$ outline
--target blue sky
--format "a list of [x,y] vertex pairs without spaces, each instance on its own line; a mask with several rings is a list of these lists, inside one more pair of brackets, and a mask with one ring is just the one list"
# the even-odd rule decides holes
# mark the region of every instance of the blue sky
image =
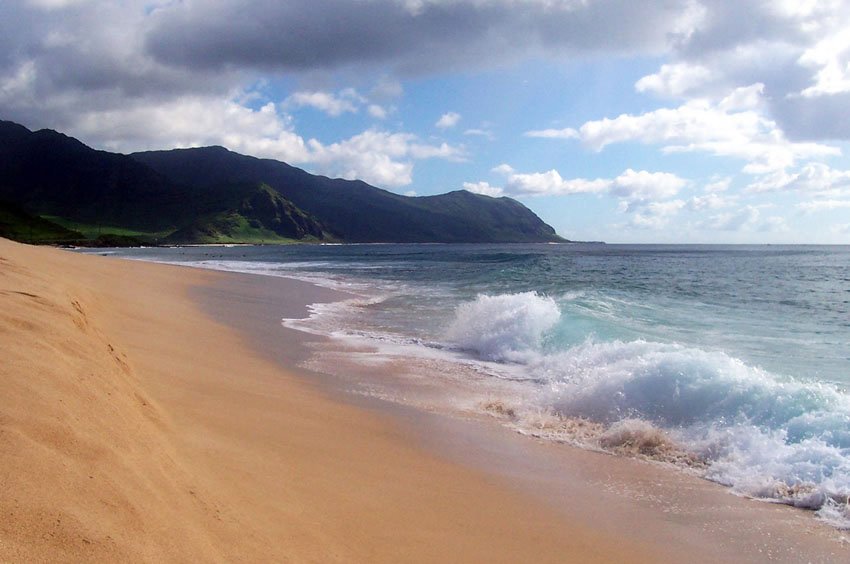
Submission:
[[850,6],[841,1],[670,0],[640,3],[611,0],[313,0],[191,1],[12,0],[0,6],[0,118],[63,131],[99,148],[122,151],[220,144],[242,153],[279,159],[319,174],[363,180],[398,193],[425,195],[460,189],[519,199],[569,239],[621,242],[850,243]]

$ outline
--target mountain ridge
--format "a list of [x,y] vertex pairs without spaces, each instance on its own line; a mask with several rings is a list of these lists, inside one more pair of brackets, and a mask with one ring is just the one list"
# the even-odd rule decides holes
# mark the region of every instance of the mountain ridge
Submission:
[[34,132],[14,122],[0,121],[0,198],[31,214],[91,234],[96,226],[99,236],[105,228],[152,243],[335,241],[340,242],[414,242],[476,243],[561,242],[566,241],[524,205],[510,198],[493,198],[460,190],[432,196],[408,197],[387,191],[358,180],[335,179],[312,174],[281,161],[242,155],[220,146],[140,152],[126,155],[93,149],[74,138],[47,128]]

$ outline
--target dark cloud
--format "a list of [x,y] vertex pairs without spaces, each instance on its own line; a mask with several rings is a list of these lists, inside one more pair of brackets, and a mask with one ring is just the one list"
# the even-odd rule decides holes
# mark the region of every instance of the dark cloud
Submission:
[[4,2],[0,7],[0,72],[5,73],[17,60],[31,55],[31,50],[40,43],[50,27],[49,22],[37,12],[13,1],[8,3]]
[[693,33],[672,43],[671,55],[675,62],[697,65],[711,70],[712,79],[687,94],[717,97],[736,88],[762,82],[770,115],[791,140],[850,140],[850,122],[843,118],[841,107],[846,108],[850,93],[823,93],[819,96],[806,98],[799,94],[817,82],[818,68],[801,64],[801,57],[819,41],[832,36],[850,33],[850,4],[816,3],[808,5],[758,0],[700,0],[704,15]]
[[691,34],[681,37],[676,46],[680,56],[687,59],[694,58],[698,59],[738,48],[753,43],[785,42],[791,44],[805,44],[808,39],[800,28],[798,20],[788,17],[779,10],[778,3],[773,1],[745,0],[734,1],[724,0],[701,0],[700,4],[702,16],[698,27]]
[[687,11],[687,0],[667,0],[649,5],[618,0],[519,3],[511,1],[469,2],[408,2],[385,0],[277,0],[190,2],[113,1],[6,0],[0,3],[0,112],[4,118],[19,120],[31,126],[70,127],[81,114],[144,105],[153,106],[187,96],[228,97],[264,75],[294,75],[306,80],[329,76],[328,69],[376,78],[491,66],[541,55],[580,57],[589,53],[659,53],[665,49],[678,18]]
[[845,113],[847,94],[803,98],[795,95],[813,84],[818,69],[800,65],[800,56],[826,33],[835,33],[835,25],[847,27],[849,4],[830,9],[816,2],[809,14],[792,14],[771,0],[662,0],[644,3],[627,0],[470,1],[452,0],[226,0],[157,2],[153,0],[82,0],[78,1],[2,0],[0,4],[0,117],[19,120],[31,126],[69,127],[81,114],[145,105],[151,108],[189,96],[232,100],[234,93],[261,77],[297,76],[301,80],[319,76],[330,83],[342,73],[357,76],[385,77],[390,85],[396,77],[495,66],[541,56],[565,59],[611,54],[630,56],[659,55],[712,70],[712,83],[688,94],[720,96],[734,88],[762,81],[772,116],[791,137],[801,139],[850,139]]
[[81,114],[127,107],[137,103],[152,105],[183,95],[221,94],[232,90],[240,73],[195,73],[161,64],[143,51],[144,7],[143,3],[83,2],[45,8],[35,3],[14,0],[0,5],[0,117],[19,121],[31,127],[70,128]]
[[775,114],[780,118],[782,128],[790,139],[797,141],[830,140],[845,140],[850,139],[850,119],[846,118],[850,106],[850,92],[820,96],[808,98],[799,96],[788,97],[776,100],[773,105]]
[[575,54],[594,52],[646,53],[663,51],[671,37],[676,19],[687,11],[687,1],[641,3],[604,0],[596,2],[530,3],[500,2],[421,2],[417,9],[398,1],[300,0],[256,0],[251,2],[229,1],[217,3],[214,8],[197,3],[178,4],[154,13],[146,42],[147,50],[159,61],[173,66],[218,68],[246,65],[266,69],[299,70],[342,67],[348,65],[386,65],[403,72],[427,72],[448,67],[501,63],[532,54],[550,53]]

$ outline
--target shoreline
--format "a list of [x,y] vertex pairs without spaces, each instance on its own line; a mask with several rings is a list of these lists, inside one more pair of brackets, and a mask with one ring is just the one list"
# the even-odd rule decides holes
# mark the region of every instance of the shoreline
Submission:
[[388,416],[338,401],[249,347],[246,335],[210,316],[193,299],[191,289],[245,277],[28,247],[0,239],[0,287],[4,393],[0,400],[0,452],[4,461],[0,509],[0,561],[132,560],[137,561],[454,561],[549,562],[664,561],[656,547],[611,536],[563,515],[487,474],[450,461],[419,446]]
[[[210,560],[270,559],[372,561],[569,561],[584,562],[765,561],[843,562],[849,547],[835,533],[799,510],[736,498],[719,486],[643,462],[537,441],[485,422],[465,421],[346,393],[340,382],[296,367],[314,336],[283,327],[279,319],[305,312],[308,302],[334,299],[339,294],[299,280],[194,269],[24,247],[0,240],[0,297],[26,315],[36,313],[23,292],[60,302],[73,318],[77,303],[88,315],[84,332],[75,322],[56,338],[109,337],[106,359],[74,358],[77,346],[34,360],[24,353],[44,331],[3,321],[0,327],[13,336],[18,367],[43,361],[55,377],[56,360],[91,368],[95,359],[132,376],[125,394],[142,418],[146,452],[126,451],[125,444],[141,437],[133,427],[105,431],[101,421],[87,438],[94,449],[107,442],[115,455],[86,457],[59,444],[62,468],[75,470],[70,477],[16,475],[15,469],[57,464],[5,440],[32,422],[0,403],[0,449],[21,459],[5,480],[31,496],[0,497],[0,511],[29,505],[30,516],[0,524],[0,560],[115,558],[180,561],[201,555]],[[92,381],[77,408],[59,413],[60,427],[77,428],[101,407],[91,403]],[[93,469],[95,478],[110,483],[118,493],[89,488],[84,474]],[[63,543],[44,542],[44,534],[64,530]],[[46,395],[55,384],[46,378],[37,390]],[[4,380],[16,381],[22,375],[4,368]],[[38,490],[47,487],[59,490],[45,498]],[[110,506],[119,517],[95,509]]]
[[[519,434],[500,425],[496,420],[471,419],[427,411],[416,407],[374,397],[352,394],[349,379],[294,367],[295,376],[307,379],[337,400],[383,414],[387,414],[419,444],[459,465],[489,474],[571,518],[580,517],[581,522],[622,539],[663,547],[661,560],[760,562],[769,554],[771,561],[784,562],[833,562],[842,561],[850,552],[847,534],[815,518],[810,511],[735,495],[729,488],[662,463],[600,452]],[[237,301],[240,294],[258,292],[272,299],[263,309],[240,319],[221,317],[244,333],[257,352],[281,360],[274,347],[287,342],[288,354],[306,361],[305,343],[329,339],[282,326],[279,319],[294,317],[291,310],[275,315],[267,308],[274,301],[272,287],[291,283],[307,286],[325,294],[318,302],[333,301],[334,292],[342,300],[345,294],[304,281],[282,277],[222,271],[228,277],[217,280],[213,285]],[[222,302],[201,297],[207,311],[221,310]],[[639,532],[634,529],[635,521],[643,523]]]

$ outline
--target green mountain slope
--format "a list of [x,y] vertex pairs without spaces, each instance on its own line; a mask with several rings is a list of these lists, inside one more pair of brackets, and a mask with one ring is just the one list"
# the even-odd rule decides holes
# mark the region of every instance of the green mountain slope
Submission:
[[82,234],[64,227],[48,220],[27,213],[17,205],[0,202],[0,237],[33,243],[63,243],[77,241],[85,238]]
[[258,186],[247,185],[230,186],[234,201],[227,209],[199,217],[188,225],[174,232],[165,239],[169,243],[215,243],[232,242],[255,243],[276,243],[298,241],[320,241],[332,239],[322,224],[313,217],[303,212],[267,185],[262,184]]
[[306,212],[318,218],[342,240],[353,242],[538,242],[563,241],[554,230],[519,202],[508,198],[496,198],[459,191],[437,196],[419,197],[402,196],[369,185],[361,181],[352,181],[316,176],[282,162],[241,155],[220,147],[134,153],[130,155],[174,182],[203,190],[213,191],[223,183],[246,182],[264,182]]
[[158,231],[174,227],[192,213],[185,205],[192,200],[190,192],[174,185],[148,167],[126,156],[92,149],[74,139],[50,130],[31,132],[11,122],[0,122],[0,198],[17,204],[32,214],[56,216],[88,224],[107,224],[145,231]]
[[130,237],[127,241],[198,243],[203,242],[276,242],[301,241],[384,242],[538,242],[563,240],[531,211],[517,201],[507,198],[494,198],[458,191],[436,196],[410,198],[396,194],[360,182],[316,176],[282,162],[241,155],[220,147],[147,152],[125,155],[95,150],[72,138],[49,129],[33,132],[13,122],[0,121],[0,200],[10,202],[29,215],[40,216],[92,239],[103,235]]

